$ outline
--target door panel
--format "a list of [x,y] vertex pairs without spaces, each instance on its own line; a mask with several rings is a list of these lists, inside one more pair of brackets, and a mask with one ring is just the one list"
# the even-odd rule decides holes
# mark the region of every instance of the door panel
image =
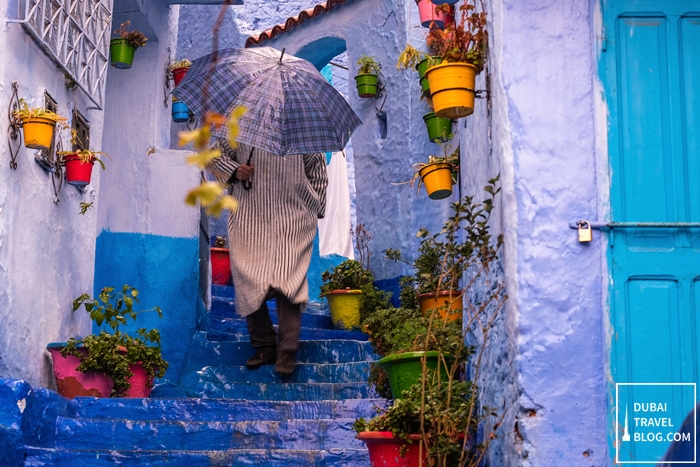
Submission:
[[[610,296],[612,340],[610,363],[613,383],[698,383],[698,338],[700,327],[696,315],[700,301],[700,229],[681,225],[688,222],[700,222],[700,143],[698,133],[700,129],[700,0],[602,0],[606,45],[602,58],[609,117],[608,149],[611,174],[611,221],[619,223],[657,222],[680,223],[672,228],[613,228],[609,234]],[[643,446],[623,445],[631,457],[663,454],[663,446]],[[680,390],[672,397],[687,397]],[[630,402],[636,389],[628,393]]]

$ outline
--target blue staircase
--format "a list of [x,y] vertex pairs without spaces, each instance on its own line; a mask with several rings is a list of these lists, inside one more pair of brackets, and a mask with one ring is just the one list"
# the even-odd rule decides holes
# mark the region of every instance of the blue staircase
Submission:
[[[303,315],[301,340],[296,372],[290,377],[279,377],[270,365],[251,372],[243,366],[252,353],[244,319],[235,316],[232,288],[214,286],[211,312],[205,325],[195,333],[179,385],[156,386],[150,399],[111,399],[77,398],[60,406],[48,418],[55,421],[55,431],[44,429],[35,446],[26,447],[24,466],[84,467],[121,466],[271,466],[353,466],[370,465],[365,445],[356,439],[352,424],[357,417],[371,417],[387,405],[387,400],[372,398],[367,382],[370,363],[377,359],[363,333],[334,330],[329,317],[311,310]],[[269,302],[273,323],[277,323],[274,302]]]

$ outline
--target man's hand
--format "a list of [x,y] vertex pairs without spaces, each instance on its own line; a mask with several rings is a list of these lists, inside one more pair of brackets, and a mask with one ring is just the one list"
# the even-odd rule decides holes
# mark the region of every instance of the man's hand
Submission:
[[236,178],[241,181],[246,181],[250,179],[252,175],[254,170],[254,166],[252,164],[250,165],[240,165],[237,169],[236,174]]

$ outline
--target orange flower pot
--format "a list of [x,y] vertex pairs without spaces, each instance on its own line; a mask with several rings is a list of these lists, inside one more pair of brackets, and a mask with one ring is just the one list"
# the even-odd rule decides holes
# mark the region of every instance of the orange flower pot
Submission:
[[421,311],[425,316],[430,310],[437,309],[441,319],[445,319],[448,314],[447,321],[454,321],[462,318],[463,312],[463,291],[444,290],[439,292],[424,293],[417,296]]

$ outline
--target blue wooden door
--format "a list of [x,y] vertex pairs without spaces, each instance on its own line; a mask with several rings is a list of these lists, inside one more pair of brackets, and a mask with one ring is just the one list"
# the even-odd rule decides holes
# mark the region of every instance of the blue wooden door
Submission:
[[[604,41],[601,62],[608,107],[608,145],[611,175],[611,203],[612,221],[618,223],[657,223],[655,227],[629,228],[629,224],[609,230],[609,244],[611,328],[611,372],[614,383],[641,383],[698,382],[698,353],[700,329],[700,229],[688,223],[700,222],[700,0],[603,0]],[[612,455],[619,448],[632,459],[660,456],[668,444],[658,443],[614,445],[614,433],[611,437]],[[640,388],[629,388],[626,403],[642,396]],[[687,392],[680,391],[673,397],[688,399]],[[615,418],[611,409],[611,432]],[[693,400],[682,403],[692,408]]]

